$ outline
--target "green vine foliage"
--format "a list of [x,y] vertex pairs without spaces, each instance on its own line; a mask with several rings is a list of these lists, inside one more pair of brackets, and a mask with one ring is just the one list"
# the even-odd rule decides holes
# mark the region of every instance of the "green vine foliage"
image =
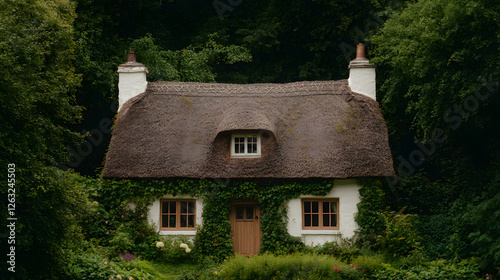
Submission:
[[287,220],[286,201],[307,194],[311,195],[324,196],[333,188],[333,181],[320,179],[312,180],[228,180],[190,179],[152,180],[102,180],[98,185],[99,200],[110,209],[120,209],[132,202],[140,209],[144,209],[154,201],[165,194],[171,194],[175,196],[181,194],[188,194],[198,198],[202,198],[204,203],[203,224],[199,226],[195,242],[201,255],[206,256],[216,261],[221,261],[234,254],[233,249],[229,216],[231,201],[239,199],[256,199],[261,205],[261,223],[262,237],[261,252],[286,253],[297,251],[304,245],[296,238],[289,235],[286,228]]
[[376,179],[364,179],[359,181],[362,186],[359,192],[361,200],[357,205],[358,209],[355,219],[360,228],[358,232],[360,239],[359,241],[363,243],[368,243],[368,245],[373,245],[376,241],[377,236],[381,234],[386,228],[384,213],[389,211],[389,207],[387,201],[385,192],[381,181]]

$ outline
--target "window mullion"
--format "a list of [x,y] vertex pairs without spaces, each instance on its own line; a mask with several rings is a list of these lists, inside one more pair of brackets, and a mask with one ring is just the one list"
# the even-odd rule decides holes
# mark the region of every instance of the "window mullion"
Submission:
[[318,201],[319,207],[318,207],[319,223],[319,227],[320,229],[324,228],[323,219],[323,205],[322,201]]
[[181,209],[181,205],[182,201],[180,199],[177,204],[176,202],[176,210],[177,208],[176,214],[177,218],[176,216],[176,229],[180,229],[180,225],[181,213],[180,214]]

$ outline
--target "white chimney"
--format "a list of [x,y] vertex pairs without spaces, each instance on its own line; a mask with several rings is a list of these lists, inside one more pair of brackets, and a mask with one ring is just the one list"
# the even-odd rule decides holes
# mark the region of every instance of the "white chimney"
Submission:
[[147,87],[147,83],[146,76],[149,70],[143,64],[136,62],[135,53],[132,51],[127,51],[127,62],[123,64],[119,65],[118,69],[119,77],[119,81],[118,85],[119,89],[119,110],[127,100],[136,96],[141,93],[145,92]]
[[357,51],[356,58],[350,62],[349,67],[350,72],[349,75],[348,82],[351,89],[354,92],[362,94],[372,98],[372,99],[376,100],[376,82],[375,65],[370,63],[365,56],[365,46],[360,42],[357,46]]

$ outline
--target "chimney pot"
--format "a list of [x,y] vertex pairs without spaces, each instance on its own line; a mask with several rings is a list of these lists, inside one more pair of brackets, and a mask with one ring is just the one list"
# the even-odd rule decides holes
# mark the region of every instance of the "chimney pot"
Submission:
[[356,58],[366,58],[365,55],[365,47],[363,43],[358,43],[357,47]]
[[136,61],[135,52],[133,51],[127,51],[127,62],[134,62]]

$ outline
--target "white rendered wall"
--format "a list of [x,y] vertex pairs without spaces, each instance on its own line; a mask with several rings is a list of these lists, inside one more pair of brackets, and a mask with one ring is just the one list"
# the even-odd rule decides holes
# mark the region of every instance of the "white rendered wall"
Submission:
[[174,197],[171,195],[166,195],[156,200],[149,208],[148,213],[148,219],[150,224],[154,225],[155,229],[158,231],[160,235],[183,235],[193,237],[196,235],[196,230],[184,231],[177,230],[175,231],[167,231],[163,230],[159,231],[160,219],[160,199],[195,199],[196,209],[196,226],[201,225],[202,223],[203,200],[198,198],[194,198],[188,195],[178,195]]
[[363,94],[376,100],[376,96],[375,67],[364,67],[358,68],[350,67],[350,73],[348,81],[350,87],[352,91],[358,93]]
[[118,71],[119,75],[119,81],[118,85],[119,89],[119,110],[126,101],[146,91],[147,85],[146,75],[147,73],[147,67],[119,67]]
[[[316,245],[326,243],[324,242],[338,241],[340,237],[348,238],[353,236],[355,231],[359,228],[354,219],[355,214],[357,211],[357,205],[360,201],[359,192],[360,187],[355,179],[348,179],[344,180],[334,180],[334,188],[324,197],[305,195],[297,199],[293,199],[288,202],[288,231],[292,236],[301,237],[303,242],[307,245]],[[309,198],[307,197],[328,198],[339,198],[339,230],[302,230],[302,215],[301,198]]]

